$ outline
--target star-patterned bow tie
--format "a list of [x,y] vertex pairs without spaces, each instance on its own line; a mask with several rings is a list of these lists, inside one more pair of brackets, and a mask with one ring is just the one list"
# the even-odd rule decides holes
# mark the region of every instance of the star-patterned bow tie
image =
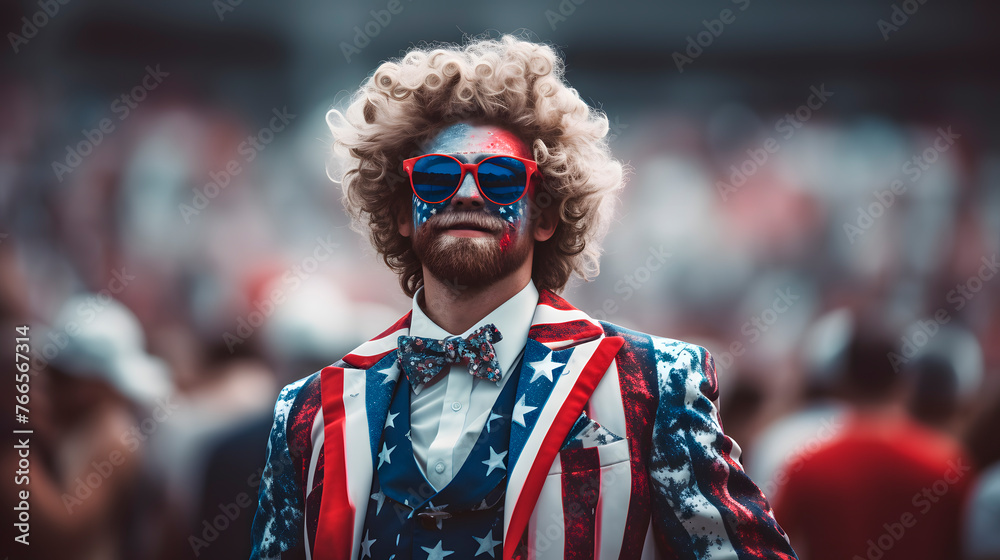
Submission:
[[502,375],[493,344],[501,340],[502,336],[496,327],[491,323],[479,328],[466,338],[454,337],[441,340],[410,336],[398,336],[398,352],[401,369],[414,389],[432,379],[441,372],[446,364],[459,363],[467,359],[470,373],[477,377],[495,382],[499,381]]

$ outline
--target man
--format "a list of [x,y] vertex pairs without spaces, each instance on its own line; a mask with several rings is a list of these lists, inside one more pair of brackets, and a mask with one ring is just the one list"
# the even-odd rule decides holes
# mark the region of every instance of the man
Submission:
[[574,272],[584,277],[596,270],[599,245],[623,171],[607,150],[607,117],[589,107],[564,83],[561,62],[549,47],[506,37],[458,47],[411,51],[402,59],[384,63],[357,93],[347,111],[329,114],[347,207],[414,301],[411,313],[331,366],[284,388],[278,399],[254,528],[253,558],[377,559],[506,558],[795,558],[767,503],[738,463],[739,447],[722,433],[715,404],[718,393],[713,361],[703,348],[595,321],[556,295]]
[[893,338],[867,324],[857,325],[845,356],[845,373],[838,389],[849,405],[837,435],[799,458],[795,469],[788,470],[785,484],[775,495],[775,510],[779,513],[796,547],[810,559],[831,560],[862,558],[889,560],[952,560],[960,557],[962,511],[972,478],[972,462],[960,443],[944,432],[931,429],[912,419],[906,409],[908,387],[904,369],[897,370],[887,357],[898,352]]

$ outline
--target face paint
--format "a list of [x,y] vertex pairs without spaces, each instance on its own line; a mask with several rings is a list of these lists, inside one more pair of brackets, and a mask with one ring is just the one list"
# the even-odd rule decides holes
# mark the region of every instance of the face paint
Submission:
[[533,155],[528,145],[513,133],[505,129],[493,126],[476,126],[465,123],[458,123],[445,129],[426,146],[426,153],[461,154],[479,154],[510,155],[531,159]]
[[[533,196],[533,185],[529,184],[527,192],[518,202],[510,205],[498,205],[482,197],[472,175],[467,175],[456,194],[445,202],[429,204],[413,196],[414,248],[422,262],[439,278],[456,279],[469,286],[492,281],[505,275],[523,262],[533,245],[528,206]],[[530,159],[532,155],[527,144],[510,131],[493,126],[476,126],[465,123],[459,123],[445,129],[424,148],[424,152],[451,155],[462,161],[477,162],[491,155],[511,155]]]

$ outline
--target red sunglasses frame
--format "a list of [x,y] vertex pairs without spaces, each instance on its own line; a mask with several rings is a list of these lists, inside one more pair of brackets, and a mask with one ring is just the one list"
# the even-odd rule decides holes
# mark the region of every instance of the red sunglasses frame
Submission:
[[[465,163],[452,156],[445,154],[431,153],[403,160],[403,166],[409,177],[411,185],[411,189],[416,197],[427,204],[438,204],[448,201],[459,191],[467,173],[472,172],[479,193],[487,200],[495,204],[502,206],[514,204],[522,198],[527,191],[533,174],[538,173],[537,164],[534,160],[508,155],[493,155],[475,163]],[[517,199],[509,203],[500,203],[493,200],[487,195],[479,184],[478,171],[480,164],[499,157],[509,158],[517,160],[525,164],[527,175],[523,191]],[[416,161],[429,156],[439,156],[449,158],[461,166],[460,178],[453,192],[441,201],[437,202],[430,202],[420,197],[415,188],[412,175]]]

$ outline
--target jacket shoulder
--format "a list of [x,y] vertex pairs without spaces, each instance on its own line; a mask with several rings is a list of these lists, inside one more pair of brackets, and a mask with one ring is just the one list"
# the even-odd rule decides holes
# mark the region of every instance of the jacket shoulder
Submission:
[[297,463],[302,461],[303,455],[308,456],[312,449],[311,434],[313,421],[321,405],[320,373],[316,372],[307,376],[288,384],[279,392],[274,409],[274,424],[271,432],[278,432],[285,440],[291,459]]
[[618,336],[624,338],[626,346],[635,346],[647,347],[654,350],[661,354],[658,358],[668,360],[672,362],[682,362],[693,358],[701,362],[709,354],[705,348],[695,344],[674,339],[645,333],[604,321],[599,321],[607,336]]
[[604,321],[600,321],[607,336],[620,336],[626,341],[620,352],[647,354],[649,360],[655,363],[660,383],[686,385],[692,376],[701,386],[701,391],[712,401],[718,398],[718,384],[714,360],[708,350],[701,346],[680,340],[644,333]]
[[320,391],[320,372],[316,372],[285,385],[280,391],[276,400],[275,409],[275,418],[285,420],[287,424],[291,425],[297,417],[301,415],[303,409],[309,402],[319,397]]

